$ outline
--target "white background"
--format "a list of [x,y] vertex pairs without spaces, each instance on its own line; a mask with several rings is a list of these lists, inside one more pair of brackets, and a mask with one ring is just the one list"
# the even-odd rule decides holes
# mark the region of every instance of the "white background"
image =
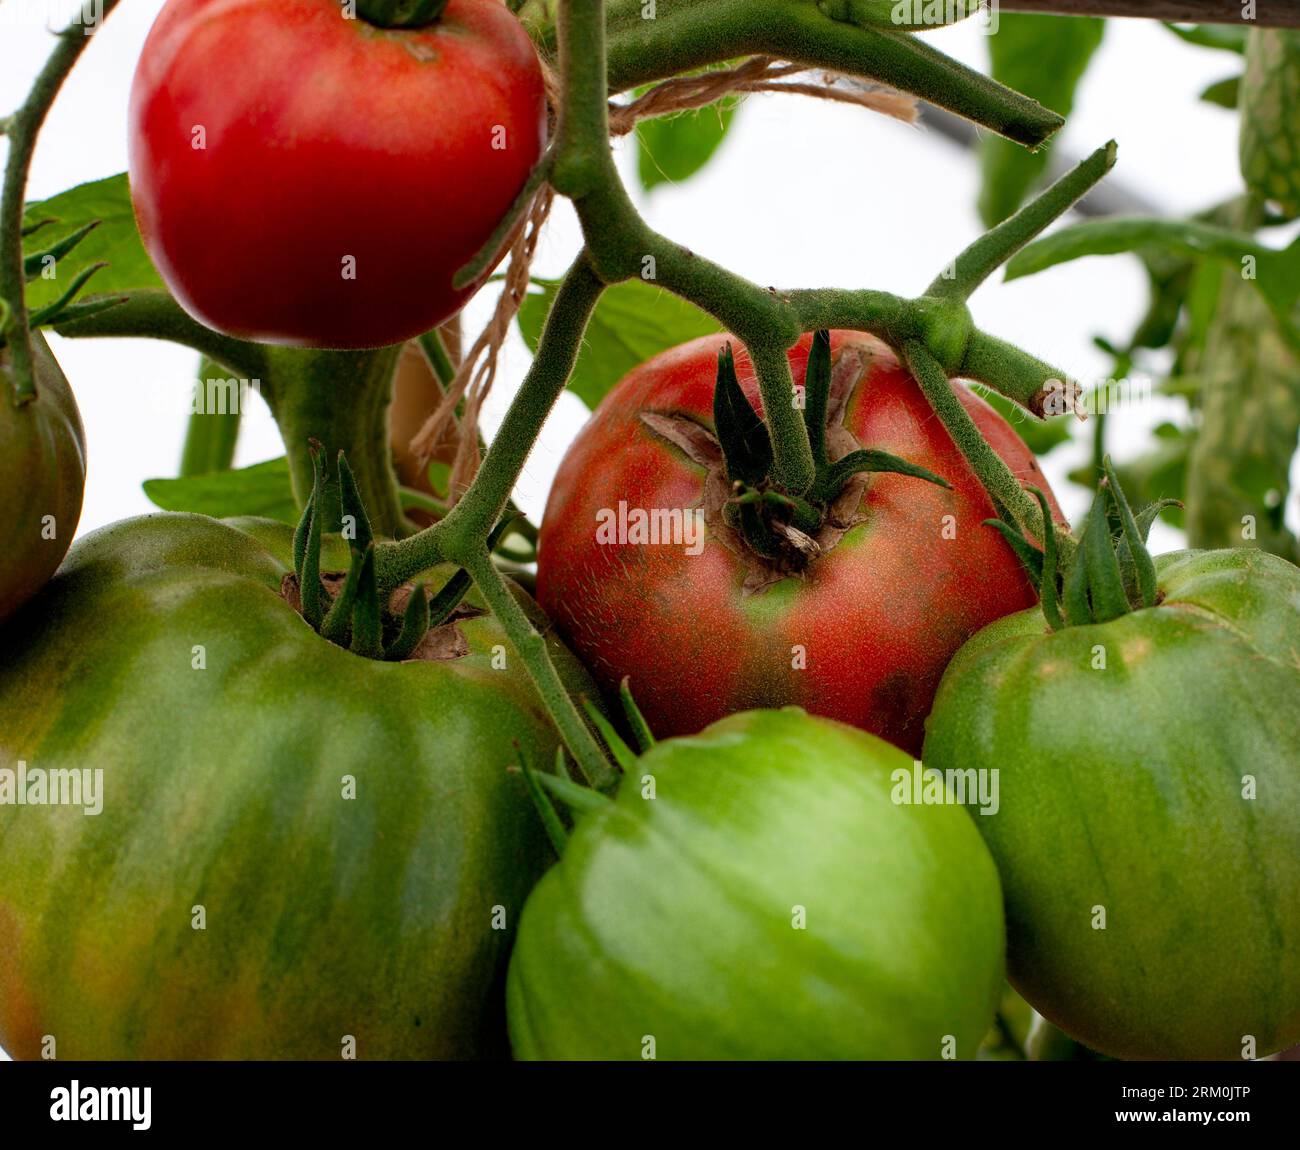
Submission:
[[[976,215],[977,171],[973,158],[937,135],[859,110],[800,97],[751,97],[714,163],[684,187],[662,187],[637,201],[655,228],[764,285],[878,287],[913,295],[980,230]],[[1239,191],[1234,115],[1195,100],[1201,89],[1237,70],[1235,56],[1193,48],[1151,22],[1114,20],[1079,94],[1075,112],[1056,146],[1080,157],[1113,136],[1120,145],[1115,175],[1171,214],[1196,211]],[[81,532],[151,508],[140,488],[143,479],[176,474],[196,353],[148,341],[66,341],[51,340],[75,389],[88,432],[89,472]],[[1130,256],[1086,260],[1008,285],[990,281],[973,299],[976,322],[1086,380],[1109,374],[1110,363],[1089,342],[1097,332],[1123,341],[1146,301],[1144,275]],[[53,110],[34,159],[28,198],[37,199],[126,168],[126,97],[135,59],[162,0],[125,0],[88,49]],[[43,24],[52,3],[8,0],[0,4],[0,114],[18,106],[53,44]],[[528,465],[519,493],[522,506],[536,518],[565,445],[586,416],[580,401],[564,396]],[[1142,450],[1148,429],[1180,405],[1158,400],[1110,421],[1111,448],[1120,459]],[[540,248],[536,272],[552,276],[568,265],[578,238],[572,213],[561,203]],[[1088,494],[1063,477],[1089,454],[1084,427],[1077,442],[1047,459],[1048,474],[1071,516],[1086,508]],[[243,427],[237,462],[241,466],[283,454],[275,426],[261,409]],[[491,433],[528,363],[527,352],[516,336],[509,345],[485,419]],[[934,45],[983,70],[986,43],[972,22],[928,35]],[[476,331],[492,308],[488,291],[466,309],[467,331]],[[1154,541],[1159,551],[1178,542],[1178,533],[1161,526]],[[239,84],[241,62],[232,60],[229,74],[213,82]],[[630,178],[633,156],[624,144],[619,159]],[[1300,519],[1294,493],[1287,517],[1294,527]]]

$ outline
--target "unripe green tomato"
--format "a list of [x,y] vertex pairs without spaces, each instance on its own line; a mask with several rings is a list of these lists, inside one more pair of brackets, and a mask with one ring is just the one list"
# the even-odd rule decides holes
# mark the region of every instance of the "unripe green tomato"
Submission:
[[[439,628],[424,656],[397,663],[363,658],[318,636],[283,593],[292,562],[292,528],[266,520],[155,514],[115,524],[78,540],[56,577],[0,630],[0,1042],[16,1059],[48,1058],[51,1035],[61,1058],[99,1060],[479,1058],[505,1053],[502,986],[512,931],[527,894],[553,854],[521,782],[506,773],[520,747],[535,761],[551,762],[559,739],[498,622],[471,592],[457,618]],[[593,689],[571,656],[552,641],[550,655],[570,690]],[[348,563],[347,544],[333,534],[323,539],[322,567],[336,573]],[[421,576],[434,588],[451,576],[445,566]],[[535,606],[520,593],[520,606],[540,623]]]
[[913,759],[872,735],[789,708],[734,714],[694,736],[661,742],[640,758],[614,801],[580,819],[561,861],[538,885],[525,907],[508,977],[507,1006],[513,1052],[524,1059],[972,1059],[989,1026],[1002,983],[1004,939],[999,877],[967,814],[955,806],[895,803],[896,777],[912,777]]
[[82,423],[72,390],[41,332],[31,332],[36,398],[18,407],[14,402],[9,349],[0,347],[0,494],[5,506],[4,550],[0,565],[0,621],[7,617],[42,587],[55,572],[71,544],[81,512],[85,478],[85,447]]
[[999,810],[975,821],[997,861],[1006,895],[1009,975],[1013,985],[1046,1018],[1094,1050],[1123,1059],[1235,1059],[1264,1056],[1300,1041],[1300,656],[1300,570],[1271,554],[1246,549],[1174,553],[1156,558],[1160,604],[1101,623],[1049,631],[1039,608],[1007,617],[981,631],[961,649],[945,673],[926,727],[926,765],[943,771],[999,769]]

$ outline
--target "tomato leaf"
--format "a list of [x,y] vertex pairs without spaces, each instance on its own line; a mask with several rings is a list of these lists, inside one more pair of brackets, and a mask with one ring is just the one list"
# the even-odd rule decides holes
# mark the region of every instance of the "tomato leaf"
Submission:
[[[650,282],[631,280],[614,285],[603,294],[592,317],[568,387],[593,409],[613,385],[634,367],[656,354],[691,339],[722,330],[714,318]],[[559,280],[533,280],[534,284],[543,290],[527,295],[518,314],[519,329],[529,347],[535,354],[543,326],[557,290]]]
[[1241,76],[1233,76],[1211,84],[1200,93],[1199,100],[1235,111],[1238,106],[1241,82]]
[[203,514],[218,518],[238,516],[259,516],[297,525],[301,514],[293,496],[287,459],[282,457],[241,469],[175,479],[150,479],[143,483],[144,492],[153,503],[163,510]]
[[735,99],[727,99],[702,108],[673,115],[642,120],[637,124],[636,133],[639,146],[638,175],[643,188],[648,191],[661,184],[682,182],[698,172],[712,157],[724,139],[737,107]]
[[[1105,24],[1103,19],[1032,14],[1002,14],[998,34],[988,38],[993,78],[1068,118],[1077,86],[1102,38]],[[980,152],[983,181],[978,207],[985,225],[990,227],[1009,217],[1043,176],[1049,159],[1046,150],[1032,152],[1004,138],[988,135],[981,139]]]
[[135,219],[125,173],[74,187],[51,198],[25,205],[24,228],[47,222],[25,239],[24,252],[30,255],[50,246],[54,238],[67,236],[97,220],[101,222],[55,267],[55,279],[35,278],[27,288],[28,307],[34,312],[56,301],[76,275],[96,262],[108,265],[97,273],[91,285],[95,295],[166,289],[143,247]]
[[1295,105],[1300,96],[1300,32],[1284,29],[1255,29],[1250,36],[1241,92],[1241,127],[1239,145],[1240,168],[1247,187],[1257,198],[1278,204],[1288,220],[1300,216],[1300,159],[1297,155],[1300,134],[1295,115]]
[[1116,254],[1149,248],[1181,253],[1196,258],[1210,258],[1238,269],[1261,292],[1280,317],[1289,317],[1300,295],[1300,238],[1281,251],[1266,247],[1248,233],[1194,221],[1134,217],[1091,220],[1062,229],[1029,244],[1006,264],[1007,281],[1036,273],[1053,266],[1087,256]]

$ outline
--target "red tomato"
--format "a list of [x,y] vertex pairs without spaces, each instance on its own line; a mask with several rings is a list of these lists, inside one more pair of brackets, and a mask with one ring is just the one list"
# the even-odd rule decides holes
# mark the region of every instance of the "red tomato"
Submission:
[[[552,489],[540,534],[538,597],[551,619],[607,691],[630,674],[634,693],[656,735],[692,734],[731,712],[794,704],[875,733],[916,754],[920,751],[925,720],[945,665],[966,639],[991,621],[1033,605],[1037,598],[1011,548],[983,520],[995,517],[991,502],[915,383],[885,344],[863,333],[833,332],[834,371],[851,373],[842,427],[862,446],[894,453],[951,481],[954,490],[890,473],[867,477],[858,511],[865,519],[800,572],[747,591],[755,563],[710,522],[702,546],[610,542],[597,528],[617,520],[621,502],[631,525],[634,510],[696,509],[704,500],[707,470],[650,428],[642,414],[678,415],[711,429],[718,351],[729,337],[711,335],[666,352],[635,369],[610,392],[566,455]],[[1021,480],[1049,490],[1033,455],[1003,419],[959,382],[956,392],[988,440]],[[736,364],[741,386],[759,411],[760,400],[749,359],[737,345]],[[788,353],[796,383],[804,378],[811,337],[806,337]]]
[[522,188],[545,143],[546,105],[540,64],[524,28],[499,0],[451,0],[438,23],[416,30],[385,30],[343,15],[337,0],[169,0],[149,35],[134,78],[130,108],[130,178],[140,231],[159,272],[180,303],[201,322],[234,336],[287,345],[346,348],[388,345],[422,334],[457,312],[475,288],[453,289],[452,277],[485,243]]

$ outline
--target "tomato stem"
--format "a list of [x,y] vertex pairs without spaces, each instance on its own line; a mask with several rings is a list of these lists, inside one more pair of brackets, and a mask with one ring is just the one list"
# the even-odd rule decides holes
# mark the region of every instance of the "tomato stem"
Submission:
[[[37,136],[60,88],[101,23],[76,21],[59,34],[57,46],[37,78],[22,107],[5,121],[9,147],[0,202],[0,299],[4,304],[5,323],[0,333],[10,349],[13,401],[20,405],[34,400],[37,393],[25,293],[22,223],[26,185]],[[118,0],[104,0],[102,14],[105,20],[115,7]]]
[[[188,424],[179,471],[181,477],[195,476],[228,470],[232,467],[240,429],[242,414],[238,405],[225,411],[210,411],[207,405],[196,403]],[[207,380],[225,377],[225,371],[205,356],[200,362],[196,383],[197,388],[203,389]]]
[[[919,38],[893,29],[871,29],[830,17],[822,5],[781,0],[657,0],[654,20],[644,19],[645,0],[610,0],[608,21],[609,89],[614,94],[670,76],[748,55],[765,55],[883,83],[942,107],[999,134],[1035,148],[1061,128],[1064,119],[1044,106],[949,58]],[[545,48],[554,49],[557,30],[544,27],[536,31]]]
[[[313,479],[307,444],[312,438],[322,442],[327,459],[334,460],[342,450],[354,469],[356,487],[379,536],[400,537],[408,532],[395,473],[390,460],[388,414],[392,385],[400,348],[396,346],[373,351],[351,352],[304,351],[300,349],[264,348],[267,374],[264,393],[284,439],[295,493],[300,505],[304,505]],[[326,531],[338,530],[342,513],[337,476],[331,466],[321,508]]]
[[618,776],[566,689],[549,655],[546,639],[534,626],[484,546],[461,563],[470,574],[488,606],[504,629],[533,681],[552,720],[587,781],[595,789],[608,792],[616,786]]
[[389,589],[443,560],[457,562],[480,546],[503,515],[540,428],[566,386],[591,314],[604,288],[583,252],[565,275],[549,315],[536,354],[473,483],[444,519],[407,539],[380,547],[377,570],[381,591]]
[[[938,417],[989,495],[997,512],[1011,517],[1011,521],[1036,538],[1042,539],[1045,527],[1041,511],[1035,499],[1026,492],[1006,464],[988,443],[958,398],[945,372],[923,343],[913,340],[904,346],[903,352],[906,364]],[[1068,552],[1073,544],[1064,536],[1061,540],[1062,549]]]
[[936,298],[965,300],[991,275],[1017,252],[1063,214],[1109,172],[1116,161],[1117,145],[1112,139],[1006,220],[984,234],[964,250],[927,288],[925,295]]

